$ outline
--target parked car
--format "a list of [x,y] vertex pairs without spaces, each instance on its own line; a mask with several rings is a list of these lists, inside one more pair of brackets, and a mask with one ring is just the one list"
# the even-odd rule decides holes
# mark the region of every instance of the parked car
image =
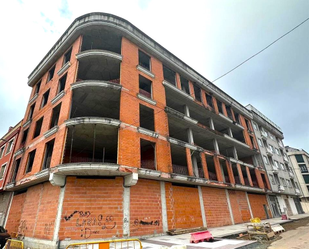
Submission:
[[8,234],[6,229],[4,229],[1,225],[0,228],[0,248],[3,248],[8,238],[9,240],[10,236],[9,234]]

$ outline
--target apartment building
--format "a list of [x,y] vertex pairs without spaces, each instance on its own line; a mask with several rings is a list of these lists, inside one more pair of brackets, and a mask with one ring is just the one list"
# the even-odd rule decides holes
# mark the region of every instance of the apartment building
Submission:
[[176,228],[213,227],[245,222],[254,217],[266,218],[272,217],[266,195],[271,188],[263,163],[253,159],[260,153],[251,122],[253,114],[243,106],[126,20],[113,15],[102,13],[92,13],[77,18],[64,33],[29,76],[28,84],[32,89],[13,160],[12,174],[6,187],[7,191],[14,192],[6,228],[11,232],[16,232],[24,236],[25,246],[40,246],[46,248],[62,248],[72,241],[134,236],[157,235]]
[[8,192],[4,191],[4,188],[8,178],[11,171],[11,164],[16,144],[19,134],[21,122],[13,127],[9,127],[8,132],[4,136],[0,138],[0,226],[4,226],[6,222],[7,213],[9,208],[10,203],[12,199],[12,192]]
[[253,116],[253,129],[258,142],[260,154],[255,156],[255,160],[260,164],[264,164],[269,180],[271,186],[272,192],[269,196],[269,202],[272,210],[273,216],[278,217],[283,213],[290,215],[299,214],[303,212],[299,199],[301,192],[297,178],[285,152],[284,146],[282,141],[284,137],[281,128],[269,119],[258,110],[251,105],[245,106],[250,110]]
[[309,166],[309,154],[304,150],[291,147],[287,146],[285,146],[285,150],[291,162],[291,164],[294,170],[300,186],[302,194],[301,199],[301,204],[305,212],[309,212],[309,174],[308,170]]

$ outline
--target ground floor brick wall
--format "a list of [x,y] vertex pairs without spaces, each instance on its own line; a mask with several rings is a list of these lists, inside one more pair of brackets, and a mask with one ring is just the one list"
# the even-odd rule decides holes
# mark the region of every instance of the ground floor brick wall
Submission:
[[3,226],[4,226],[5,219],[8,208],[10,204],[12,193],[10,192],[4,192],[0,193],[0,225]]
[[250,217],[250,212],[246,196],[246,193],[241,191],[228,190],[230,202],[233,214],[234,222],[235,224],[240,223],[246,222],[250,220],[251,216]]
[[15,194],[13,197],[11,205],[9,212],[7,221],[6,226],[7,231],[8,229],[9,234],[13,234],[18,232],[18,228],[20,224],[23,207],[26,197],[27,193],[25,192],[23,193]]
[[169,183],[167,183],[166,186],[167,211],[168,223],[168,229],[181,228],[188,228],[199,227],[203,226],[201,211],[199,198],[198,189],[193,187],[180,186],[176,186]]
[[130,236],[135,236],[151,234],[157,234],[163,232],[162,219],[162,210],[161,199],[160,182],[158,181],[146,180],[140,179],[137,184],[131,187],[130,192]]
[[226,194],[224,189],[210,188],[206,187],[202,187],[202,193],[204,205],[207,224],[207,227],[216,227],[220,226],[231,225],[232,223],[229,210],[228,205]]
[[261,219],[266,219],[267,217],[263,205],[265,205],[269,216],[271,219],[271,213],[267,202],[266,195],[252,194],[248,194],[248,196],[250,203],[253,216],[254,217],[258,217]]
[[25,193],[14,195],[7,224],[7,228],[9,232],[13,233],[17,233],[21,234],[26,237],[34,237],[34,238],[51,240],[53,236],[57,210],[58,205],[59,193],[60,188],[52,186],[49,182],[46,182],[29,188]]
[[87,178],[67,177],[66,182],[60,228],[59,235],[60,240],[68,239],[75,240],[118,237],[122,237],[123,227],[123,178],[119,177],[114,179]]

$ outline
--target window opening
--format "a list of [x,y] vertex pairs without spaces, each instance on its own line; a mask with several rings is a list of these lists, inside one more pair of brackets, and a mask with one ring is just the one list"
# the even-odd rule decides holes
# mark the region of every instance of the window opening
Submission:
[[206,97],[207,105],[211,107],[212,109],[213,107],[213,103],[212,96],[206,93],[205,92]]
[[0,174],[0,179],[2,179],[4,175],[4,174],[7,164],[5,164],[1,167]]
[[29,110],[28,119],[26,120],[31,120],[32,119],[35,106],[35,102],[34,104],[30,106]]
[[72,47],[65,53],[64,58],[63,65],[70,61],[71,57],[72,49]]
[[35,93],[36,94],[38,94],[40,89],[41,84],[41,80],[36,84]]
[[219,113],[223,114],[222,103],[221,101],[217,100],[217,102]]
[[45,152],[44,159],[42,167],[42,170],[49,168],[50,168],[51,159],[53,151],[54,143],[55,139],[52,140],[47,143],[46,142],[45,148]]
[[231,107],[226,105],[226,109],[228,116],[232,121],[233,119],[233,115],[232,114]]
[[48,83],[54,76],[55,68],[55,64],[49,71],[47,81]]
[[43,119],[43,117],[37,121],[36,124],[35,130],[33,138],[34,138],[40,135],[42,125]]
[[10,140],[7,146],[6,154],[7,154],[12,150],[13,142],[15,140],[11,139],[13,140]]
[[188,94],[190,94],[189,86],[189,82],[188,80],[181,76],[180,75],[181,87],[182,91],[183,91]]
[[53,108],[52,113],[52,117],[50,125],[50,129],[53,128],[53,127],[58,125],[59,118],[61,106],[61,103],[59,104],[55,107]]
[[47,90],[43,95],[41,107],[42,108],[47,104],[50,90]]
[[31,151],[28,155],[28,159],[26,169],[26,173],[28,173],[32,171],[33,164],[35,156],[36,150]]
[[156,166],[155,149],[155,143],[145,140],[141,139],[140,145],[141,161],[141,168],[151,169],[152,170],[156,170]]
[[24,144],[26,141],[28,134],[29,129],[25,129],[27,130],[24,130],[22,139],[21,143]]
[[20,165],[21,159],[22,158],[17,159],[15,162],[15,166],[12,177],[11,182],[15,182]]
[[1,146],[0,153],[0,157],[1,159],[4,153],[5,146],[3,146],[2,148]]
[[238,113],[234,112],[234,116],[235,116],[236,123],[240,124],[240,117]]
[[140,75],[139,76],[139,93],[149,98],[152,98],[152,81],[151,81],[144,77]]
[[303,163],[304,161],[303,156],[300,154],[296,155],[295,156],[295,157],[298,163]]
[[193,83],[194,92],[195,96],[195,99],[200,102],[201,102],[201,88],[195,83]]
[[65,86],[67,78],[67,73],[62,77],[61,77],[59,81],[58,92],[59,93],[65,90]]
[[151,65],[150,62],[150,56],[149,56],[143,52],[139,50],[138,52],[139,58],[139,65],[146,69],[150,71],[151,70],[150,65]]
[[176,79],[175,81],[176,74],[175,72],[164,65],[163,64],[163,69],[164,79],[175,86],[176,86]]
[[140,105],[140,127],[150,130],[154,131],[154,110],[143,105]]

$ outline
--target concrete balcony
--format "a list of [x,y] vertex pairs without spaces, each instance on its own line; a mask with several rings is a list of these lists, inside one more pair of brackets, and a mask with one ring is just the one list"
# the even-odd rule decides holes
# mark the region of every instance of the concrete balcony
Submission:
[[266,138],[268,138],[268,136],[267,132],[263,131],[261,131],[261,135]]
[[279,192],[284,191],[285,191],[285,190],[284,186],[280,185],[278,187]]
[[285,162],[289,162],[287,157],[288,156],[284,155],[283,158]]
[[278,173],[279,172],[279,168],[277,166],[273,165],[272,166],[273,173]]
[[295,193],[298,195],[300,195],[300,190],[296,188],[295,189]]
[[289,172],[289,176],[292,178],[294,178],[295,177],[293,172]]

